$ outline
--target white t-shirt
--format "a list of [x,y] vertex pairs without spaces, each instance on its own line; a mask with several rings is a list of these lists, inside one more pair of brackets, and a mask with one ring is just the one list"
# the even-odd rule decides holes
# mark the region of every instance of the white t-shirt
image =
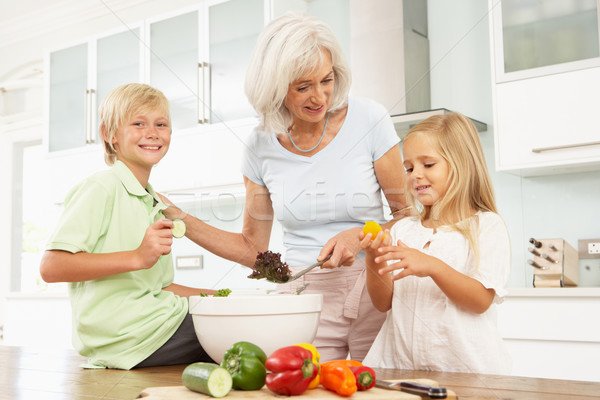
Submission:
[[312,264],[324,244],[339,232],[362,225],[368,220],[384,222],[381,189],[375,175],[373,163],[400,142],[387,110],[379,104],[368,99],[350,98],[346,118],[338,133],[330,143],[316,154],[309,157],[292,153],[280,144],[276,136],[254,131],[248,142],[242,168],[242,174],[255,183],[268,188],[276,217],[283,227],[283,239],[286,250],[285,261],[291,266],[300,266]]
[[505,293],[505,286],[508,279],[511,259],[509,237],[505,224],[499,215],[491,212],[477,213],[479,221],[478,243],[480,254],[480,262],[478,267],[467,239],[457,231],[439,228],[434,235],[433,229],[423,227],[419,219],[413,217],[400,220],[393,226],[391,233],[394,244],[398,239],[408,246],[441,260],[458,271],[479,281],[487,288],[495,289],[496,294],[494,302],[486,312],[478,314],[461,309],[444,294],[430,277],[422,278],[411,276],[395,281],[392,305],[385,322],[363,363],[372,367],[505,374],[510,372],[510,360],[497,327],[496,303],[500,303]]

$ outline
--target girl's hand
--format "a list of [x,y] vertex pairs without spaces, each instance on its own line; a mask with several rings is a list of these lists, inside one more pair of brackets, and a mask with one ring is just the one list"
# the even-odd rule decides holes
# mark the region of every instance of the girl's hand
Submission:
[[142,242],[135,252],[136,253],[136,257],[139,261],[136,266],[136,269],[148,269],[154,266],[158,260],[160,256],[168,254],[171,252],[171,247],[173,240],[171,228],[173,227],[173,222],[167,219],[160,219],[147,228]]
[[378,249],[383,246],[387,246],[391,245],[391,237],[389,229],[378,232],[377,237],[373,238],[371,233],[369,233],[365,236],[361,229],[359,237],[361,241],[360,242],[360,247],[369,255],[375,257],[379,254]]
[[328,241],[322,249],[316,261],[322,261],[327,255],[332,254],[332,257],[327,262],[323,264],[322,268],[335,268],[342,265],[346,266],[350,266],[354,263],[356,256],[361,251],[359,236],[359,231],[363,230],[358,226],[339,233]]
[[379,269],[379,273],[383,275],[399,269],[401,271],[391,276],[394,281],[411,275],[419,277],[426,277],[432,275],[441,262],[440,260],[434,257],[427,255],[420,251],[409,247],[398,239],[397,246],[384,246],[379,249],[380,255],[375,258],[375,262],[379,263],[396,260],[396,262],[386,265]]

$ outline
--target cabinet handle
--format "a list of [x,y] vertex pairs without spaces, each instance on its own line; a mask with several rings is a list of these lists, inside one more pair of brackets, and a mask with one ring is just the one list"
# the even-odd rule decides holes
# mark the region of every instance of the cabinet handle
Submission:
[[96,91],[93,89],[89,89],[89,99],[90,97],[89,104],[90,104],[89,109],[89,143],[97,143],[94,136],[95,131],[96,103]]
[[540,148],[533,148],[531,151],[535,153],[540,153],[542,152],[556,150],[572,148],[583,147],[598,145],[600,145],[600,141],[595,141],[597,142],[591,142],[575,144],[567,145],[555,146]]
[[203,76],[204,76],[203,71],[203,63],[199,62],[197,66],[198,70],[197,71],[197,120],[198,124],[202,124],[204,120],[204,112],[203,103],[204,101],[203,96],[204,90],[203,83],[204,85]]
[[86,89],[84,99],[84,138],[85,144],[89,144],[90,137],[89,134],[89,103],[90,99],[89,95],[89,91],[90,90]]
[[84,100],[84,126],[85,144],[90,144],[95,143],[93,132],[94,130],[94,123],[95,117],[94,113],[95,107],[95,89],[86,89]]
[[198,65],[198,123],[201,124],[210,123],[210,109],[211,111],[210,101],[211,97],[210,93],[211,87],[210,83],[211,79],[211,73],[210,64],[206,62],[200,62]]

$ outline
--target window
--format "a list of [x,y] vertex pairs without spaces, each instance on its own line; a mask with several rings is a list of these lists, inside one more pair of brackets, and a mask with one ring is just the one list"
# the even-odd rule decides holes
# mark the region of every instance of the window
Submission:
[[60,206],[52,203],[47,200],[52,189],[52,180],[48,175],[48,168],[44,168],[45,154],[41,141],[14,143],[14,180],[12,224],[14,228],[13,236],[12,267],[10,290],[16,292],[32,293],[46,291],[66,291],[66,284],[55,284],[49,285],[42,280],[39,274],[39,265],[47,240],[55,225],[61,210]]

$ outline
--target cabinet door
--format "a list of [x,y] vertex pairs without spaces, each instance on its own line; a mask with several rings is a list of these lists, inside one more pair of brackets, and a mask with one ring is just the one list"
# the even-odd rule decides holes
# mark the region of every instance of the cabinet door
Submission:
[[[96,84],[96,101],[98,107],[110,91],[117,87],[127,83],[141,82],[141,53],[140,28],[130,30],[101,38],[97,40]],[[98,122],[96,122],[94,132],[92,137],[95,143],[98,139]],[[98,121],[97,116],[97,106],[96,109],[96,121]]]
[[196,126],[200,118],[198,114],[200,98],[199,93],[199,11],[194,11],[159,21],[150,24],[150,84],[163,92],[170,101],[172,123],[173,129],[181,129]]
[[257,38],[264,25],[264,0],[233,0],[215,5],[209,7],[209,42],[208,46],[209,50],[211,84],[210,89],[211,109],[210,122],[215,123],[242,118],[249,117],[255,114],[244,93],[244,84],[246,71],[251,54],[254,49]]
[[588,69],[497,84],[495,91],[495,125],[497,164],[500,170],[518,171],[523,175],[563,172],[574,172],[575,168],[583,170],[597,168],[600,164],[600,136],[598,132],[597,89],[600,85],[600,68]]
[[599,65],[600,50],[599,43],[598,4],[596,0],[549,0],[539,1],[503,0],[492,5],[495,44],[496,72],[496,81],[499,82],[579,69],[591,65]]
[[49,96],[49,127],[48,148],[50,152],[76,148],[86,144],[86,108],[88,96],[86,92],[88,88],[88,42],[50,53]]

